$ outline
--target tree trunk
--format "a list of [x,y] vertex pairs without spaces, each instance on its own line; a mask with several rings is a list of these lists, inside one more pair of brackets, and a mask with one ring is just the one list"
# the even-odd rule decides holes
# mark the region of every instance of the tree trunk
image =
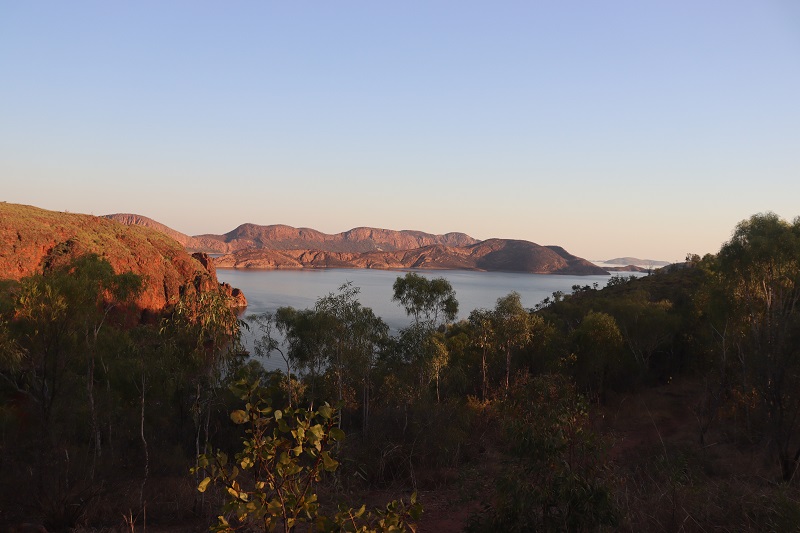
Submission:
[[505,387],[507,391],[510,386],[510,376],[511,356],[511,352],[510,348],[506,348],[506,372]]
[[94,480],[97,460],[101,452],[101,441],[94,396],[94,382],[95,360],[93,351],[89,347],[87,358],[87,382],[86,384],[90,415],[92,446],[92,461],[90,471],[90,479]]
[[482,399],[485,403],[487,394],[487,372],[486,355],[486,351],[485,346],[482,355]]
[[[140,437],[142,442],[145,460],[144,469],[144,475],[140,490],[140,505],[144,510],[144,489],[149,476],[149,455],[148,444],[145,435],[145,416],[146,394],[146,381],[145,374],[142,372],[141,381],[141,387],[140,420]],[[144,526],[146,529],[146,521]]]

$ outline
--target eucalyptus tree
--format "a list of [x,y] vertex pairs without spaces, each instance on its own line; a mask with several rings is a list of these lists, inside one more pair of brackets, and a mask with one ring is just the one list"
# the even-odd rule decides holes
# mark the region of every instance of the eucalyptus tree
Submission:
[[310,390],[309,398],[312,408],[315,401],[319,379],[327,369],[327,348],[331,342],[331,333],[334,320],[331,316],[317,312],[315,309],[304,309],[295,311],[285,333],[288,345],[288,355],[295,369],[304,375],[303,380]]
[[298,395],[292,375],[292,371],[302,364],[298,362],[299,345],[306,341],[310,330],[302,327],[307,321],[308,311],[299,311],[290,306],[278,308],[275,312],[267,312],[249,317],[248,319],[260,333],[260,337],[256,338],[254,344],[255,353],[258,357],[269,358],[274,354],[278,354],[284,362],[286,369],[286,391],[290,408],[296,400]]
[[267,313],[251,318],[256,324],[262,335],[255,343],[256,353],[260,356],[269,356],[275,353],[279,354],[286,364],[287,382],[290,393],[296,403],[298,397],[295,382],[291,377],[292,370],[305,372],[305,381],[311,385],[311,406],[316,398],[318,378],[328,371],[335,379],[336,399],[343,401],[350,387],[360,387],[364,429],[368,426],[370,401],[371,375],[377,355],[388,340],[388,326],[369,308],[362,306],[358,299],[360,289],[349,282],[339,287],[337,292],[318,298],[313,309],[298,310],[288,307],[279,308],[275,313]]
[[388,339],[388,327],[382,319],[376,316],[371,308],[362,306],[358,299],[360,289],[348,282],[340,286],[337,293],[331,293],[318,299],[315,306],[315,311],[320,319],[327,325],[327,342],[323,343],[327,365],[336,377],[339,402],[344,399],[344,390],[348,376],[356,376],[362,390],[363,428],[366,432],[369,420],[371,375],[378,354]]
[[430,329],[434,329],[446,322],[454,320],[458,312],[458,303],[455,292],[450,283],[444,278],[429,279],[413,272],[409,272],[403,277],[398,277],[393,285],[394,294],[392,299],[403,307],[408,315],[412,317],[416,325],[423,324]]
[[618,368],[623,340],[621,333],[614,317],[606,313],[590,311],[584,318],[578,328],[572,332],[571,339],[576,352],[575,373],[576,381],[604,403],[610,375]]
[[507,295],[498,299],[492,314],[492,320],[494,325],[496,346],[500,353],[505,356],[505,388],[508,389],[510,384],[510,375],[513,352],[526,346],[531,342],[535,327],[544,320],[537,315],[532,314],[522,306],[520,293],[513,291]]
[[444,278],[429,279],[416,273],[409,272],[403,277],[398,277],[393,285],[393,300],[399,303],[413,320],[412,324],[401,332],[401,336],[405,341],[412,365],[416,366],[420,384],[420,393],[425,382],[425,376],[429,373],[431,361],[436,356],[438,368],[443,365],[442,354],[429,339],[436,330],[455,319],[458,312],[458,302],[451,284]]
[[426,343],[426,350],[429,354],[428,363],[429,372],[435,382],[436,398],[437,402],[440,402],[440,379],[442,373],[449,363],[449,353],[443,333],[436,332],[428,337]]
[[15,325],[19,329],[28,372],[26,386],[31,387],[41,407],[45,423],[49,422],[51,409],[62,387],[61,378],[73,355],[83,351],[86,357],[86,384],[93,428],[97,426],[93,395],[94,376],[98,339],[111,311],[119,304],[124,304],[141,289],[141,277],[131,274],[115,274],[109,263],[92,254],[77,258],[69,263],[22,280],[15,307]]
[[731,311],[739,328],[738,346],[743,378],[750,380],[749,384],[756,389],[767,414],[769,436],[777,451],[784,479],[789,480],[795,476],[800,459],[800,311],[800,217],[789,223],[772,213],[756,214],[738,224],[731,239],[722,246],[718,257],[719,271],[733,304]]
[[241,342],[241,330],[243,324],[234,313],[231,298],[219,291],[213,290],[200,293],[185,292],[175,305],[170,317],[164,320],[161,330],[162,337],[178,351],[182,351],[188,355],[188,378],[186,384],[190,390],[192,420],[194,424],[195,450],[197,456],[209,449],[211,415],[222,380],[232,369],[244,352]]
[[487,368],[487,357],[495,342],[495,329],[492,311],[485,309],[474,309],[469,316],[469,323],[471,327],[473,343],[480,350],[481,356],[481,397],[484,402],[487,398],[488,389]]

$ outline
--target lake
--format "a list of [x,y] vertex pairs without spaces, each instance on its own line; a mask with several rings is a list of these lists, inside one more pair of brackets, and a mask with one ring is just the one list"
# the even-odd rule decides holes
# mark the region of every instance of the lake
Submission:
[[[218,279],[242,290],[249,302],[242,318],[274,310],[285,305],[300,309],[312,308],[318,298],[337,291],[340,286],[349,281],[360,288],[359,300],[363,306],[369,307],[388,324],[394,333],[411,322],[401,307],[392,301],[393,291],[392,286],[397,277],[405,275],[405,271],[368,269],[267,270],[217,269]],[[467,318],[472,310],[479,308],[493,308],[497,299],[513,291],[520,293],[523,306],[530,309],[557,290],[570,294],[573,285],[597,285],[604,288],[611,275],[586,276],[444,270],[414,270],[419,274],[430,278],[444,277],[451,283],[459,303],[458,319]],[[269,369],[281,368],[281,359],[274,359],[261,362]],[[253,334],[245,334],[246,347],[252,352]],[[632,273],[624,272],[613,274],[627,276]]]

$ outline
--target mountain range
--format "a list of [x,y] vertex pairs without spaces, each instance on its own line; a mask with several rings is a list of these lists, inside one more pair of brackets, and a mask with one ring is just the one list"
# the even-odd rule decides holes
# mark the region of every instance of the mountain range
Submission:
[[462,233],[450,233],[439,235],[410,230],[401,231],[366,227],[358,227],[342,233],[328,234],[309,228],[296,228],[284,225],[269,225],[243,224],[228,233],[191,236],[176,231],[152,219],[137,214],[112,214],[105,217],[123,224],[149,227],[170,236],[190,251],[198,251],[223,255],[215,259],[217,267],[230,268],[291,269],[312,268],[450,269],[584,275],[608,273],[604,269],[569,253],[560,246],[543,246],[525,240],[495,239],[480,241]]

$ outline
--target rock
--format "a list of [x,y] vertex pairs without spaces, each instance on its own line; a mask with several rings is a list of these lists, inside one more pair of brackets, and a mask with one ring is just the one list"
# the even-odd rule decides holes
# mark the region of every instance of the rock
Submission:
[[232,302],[232,307],[239,308],[244,308],[248,306],[247,300],[244,294],[240,289],[231,287],[228,283],[220,283],[220,291],[227,297],[231,298]]
[[[607,273],[604,269],[571,254],[559,246],[542,246],[528,241],[504,239],[477,240],[463,233],[431,234],[419,231],[405,230],[399,231],[366,227],[358,227],[345,232],[331,235],[308,228],[296,228],[284,225],[269,225],[243,224],[230,232],[220,235],[208,234],[188,238],[186,246],[190,248],[226,254],[212,261],[220,268],[302,269],[313,268],[457,269],[582,275]],[[149,219],[133,215],[112,215],[125,222],[139,224],[146,219],[151,227],[170,229]]]
[[109,262],[116,274],[130,272],[143,276],[144,288],[134,304],[146,315],[155,315],[177,301],[181,295],[217,290],[219,286],[213,261],[203,253],[200,257],[191,257],[179,243],[160,232],[146,227],[124,225],[102,217],[56,212],[23,205],[0,203],[0,278],[16,280],[63,265],[86,253],[93,253]]

